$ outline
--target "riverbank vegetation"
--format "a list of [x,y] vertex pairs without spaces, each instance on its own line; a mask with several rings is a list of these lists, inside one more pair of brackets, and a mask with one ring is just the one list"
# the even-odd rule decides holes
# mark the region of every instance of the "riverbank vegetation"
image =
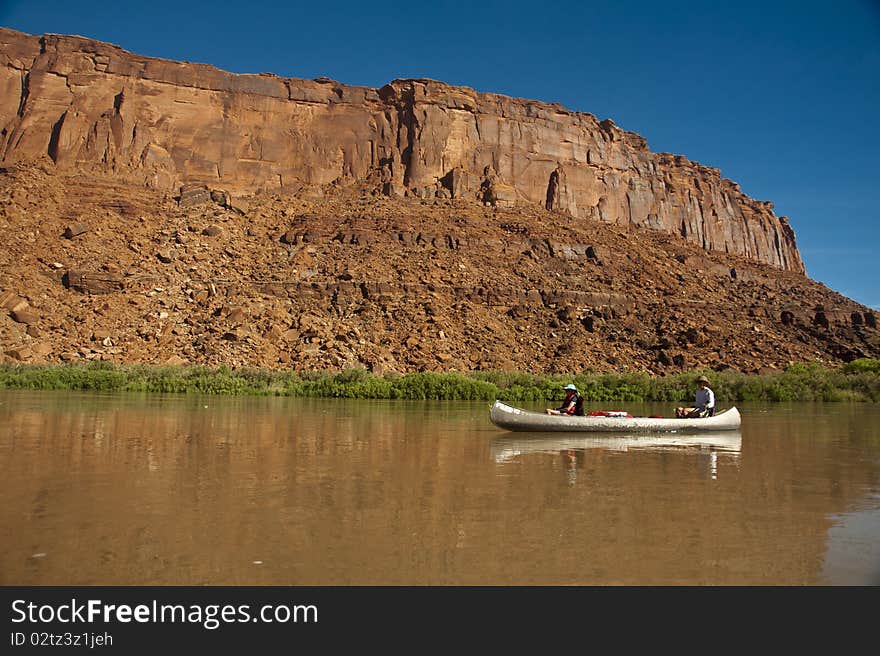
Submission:
[[720,372],[697,370],[655,378],[645,373],[602,374],[587,372],[567,374],[536,374],[501,372],[388,374],[378,377],[363,369],[349,369],[339,373],[279,371],[182,366],[114,365],[104,362],[69,365],[0,365],[0,389],[78,390],[171,393],[383,399],[487,400],[499,399],[511,402],[555,400],[561,398],[563,384],[574,382],[587,401],[684,402],[693,398],[695,376],[706,373],[719,401],[730,403],[744,401],[880,401],[880,360],[864,358],[836,368],[826,368],[817,363],[796,364],[783,371],[761,375],[749,375],[728,370]]

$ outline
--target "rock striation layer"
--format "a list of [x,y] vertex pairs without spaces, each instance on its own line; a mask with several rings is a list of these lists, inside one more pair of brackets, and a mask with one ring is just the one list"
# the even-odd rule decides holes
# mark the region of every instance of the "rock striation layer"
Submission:
[[263,192],[297,192],[308,185],[358,185],[384,194],[425,198],[469,198],[504,209],[525,203],[616,226],[642,226],[677,234],[707,250],[737,255],[795,273],[805,272],[788,219],[774,215],[772,203],[751,199],[716,169],[690,162],[683,156],[651,152],[643,138],[589,114],[569,111],[563,106],[490,94],[425,79],[396,80],[378,89],[345,85],[326,78],[310,80],[228,73],[207,65],[141,57],[109,44],[74,36],[53,35],[35,36],[0,28],[0,159],[6,164],[48,155],[60,167],[99,166],[169,192],[204,184],[224,191],[231,207],[238,198]]

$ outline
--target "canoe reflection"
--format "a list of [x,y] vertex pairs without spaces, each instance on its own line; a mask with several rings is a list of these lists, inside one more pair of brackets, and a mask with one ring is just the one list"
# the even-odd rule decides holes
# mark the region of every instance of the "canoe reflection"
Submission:
[[722,433],[710,433],[681,435],[675,434],[606,434],[598,436],[561,435],[557,433],[532,433],[528,437],[503,435],[490,440],[490,450],[495,463],[511,462],[524,455],[539,453],[561,455],[569,478],[569,484],[573,485],[577,476],[577,470],[583,466],[588,450],[592,449],[621,452],[632,451],[666,451],[689,452],[697,455],[700,471],[715,480],[717,475],[719,453],[728,458],[738,459],[741,449],[741,432]]

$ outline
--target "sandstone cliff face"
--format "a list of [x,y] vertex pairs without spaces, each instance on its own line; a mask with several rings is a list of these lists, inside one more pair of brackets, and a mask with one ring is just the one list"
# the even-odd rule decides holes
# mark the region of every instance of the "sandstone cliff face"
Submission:
[[40,38],[0,28],[0,160],[7,162],[48,155],[60,166],[100,165],[138,178],[150,186],[171,191],[193,182],[222,188],[234,195],[301,189],[304,185],[357,183],[396,196],[471,198],[503,208],[519,203],[536,204],[586,220],[650,227],[680,235],[706,249],[739,255],[797,273],[805,272],[787,218],[776,216],[770,203],[752,200],[718,171],[675,155],[651,153],[642,137],[588,114],[571,112],[557,105],[481,93],[428,80],[396,80],[379,89],[349,86],[330,80],[285,79],[272,75],[233,75],[209,66],[140,57],[108,44],[77,37],[49,35]]

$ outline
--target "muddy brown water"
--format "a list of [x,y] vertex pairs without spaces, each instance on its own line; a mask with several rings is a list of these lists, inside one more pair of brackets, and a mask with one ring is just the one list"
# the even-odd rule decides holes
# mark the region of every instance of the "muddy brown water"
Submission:
[[[630,585],[880,585],[880,406],[868,404],[740,405],[744,421],[740,433],[647,438],[512,434],[496,428],[488,420],[489,403],[320,400],[1,391],[0,400],[0,585],[148,584],[215,585],[519,584]],[[626,405],[635,414],[669,413],[665,406]]]

